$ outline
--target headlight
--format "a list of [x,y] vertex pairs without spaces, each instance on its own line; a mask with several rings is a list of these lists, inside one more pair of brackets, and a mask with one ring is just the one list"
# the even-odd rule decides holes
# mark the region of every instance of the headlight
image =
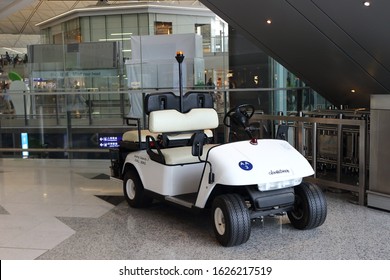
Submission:
[[268,191],[273,190],[286,188],[298,185],[302,182],[302,178],[296,178],[292,179],[283,181],[271,182],[266,183],[258,184],[258,190],[261,191]]

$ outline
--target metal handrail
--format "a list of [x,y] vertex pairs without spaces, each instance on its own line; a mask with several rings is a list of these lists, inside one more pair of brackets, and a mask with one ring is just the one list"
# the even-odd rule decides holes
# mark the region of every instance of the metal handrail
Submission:
[[[367,177],[366,179],[367,169],[367,161],[366,157],[367,153],[367,149],[366,145],[367,141],[367,120],[347,119],[334,119],[330,118],[308,117],[284,116],[260,115],[254,115],[251,121],[254,122],[273,121],[284,122],[293,127],[297,131],[293,134],[296,136],[294,146],[303,154],[305,154],[305,149],[303,136],[305,127],[303,125],[310,123],[312,131],[312,139],[311,163],[314,170],[317,170],[317,144],[318,140],[317,137],[318,125],[335,125],[337,129],[337,161],[334,163],[337,164],[337,180],[333,181],[319,178],[315,175],[307,180],[326,186],[358,193],[358,201],[359,205],[363,205],[366,203],[365,196]],[[355,126],[358,128],[359,140],[359,145],[358,149],[359,157],[359,162],[358,166],[359,170],[358,186],[339,182],[341,181],[342,151],[342,132],[343,126]]]

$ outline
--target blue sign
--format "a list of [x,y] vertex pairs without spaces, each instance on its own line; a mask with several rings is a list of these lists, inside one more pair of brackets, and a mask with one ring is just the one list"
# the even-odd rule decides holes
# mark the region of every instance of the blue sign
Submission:
[[[21,139],[22,149],[27,149],[29,148],[28,143],[28,133],[21,133]],[[22,151],[22,157],[24,158],[28,158],[29,154],[29,152],[27,151]]]
[[248,171],[252,170],[253,166],[250,162],[246,161],[240,161],[239,163],[239,167],[244,170],[247,171]]
[[98,139],[99,143],[99,147],[102,148],[114,148],[119,147],[119,143],[121,140],[121,136],[114,136],[104,135],[100,135]]

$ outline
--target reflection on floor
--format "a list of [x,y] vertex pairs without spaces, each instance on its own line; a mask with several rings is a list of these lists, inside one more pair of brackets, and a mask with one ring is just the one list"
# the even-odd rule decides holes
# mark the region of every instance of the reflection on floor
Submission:
[[216,241],[213,234],[208,213],[194,214],[160,203],[155,203],[152,207],[145,209],[134,209],[129,207],[122,196],[122,185],[116,181],[108,180],[109,168],[109,161],[65,160],[44,160],[0,159],[0,259],[176,259],[389,259],[390,252],[390,213],[361,206],[350,203],[343,193],[327,193],[328,205],[328,217],[324,225],[316,229],[308,231],[298,231],[291,226],[287,217],[273,217],[253,221],[251,237],[248,242],[238,247],[228,248],[221,247]]

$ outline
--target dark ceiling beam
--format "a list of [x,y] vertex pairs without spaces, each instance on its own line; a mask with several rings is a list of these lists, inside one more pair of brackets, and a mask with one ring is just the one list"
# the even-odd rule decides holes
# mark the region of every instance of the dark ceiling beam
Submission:
[[37,12],[39,8],[45,0],[40,0],[31,12],[23,25],[19,31],[19,34],[23,34],[24,31],[26,27],[30,22],[35,13]]

